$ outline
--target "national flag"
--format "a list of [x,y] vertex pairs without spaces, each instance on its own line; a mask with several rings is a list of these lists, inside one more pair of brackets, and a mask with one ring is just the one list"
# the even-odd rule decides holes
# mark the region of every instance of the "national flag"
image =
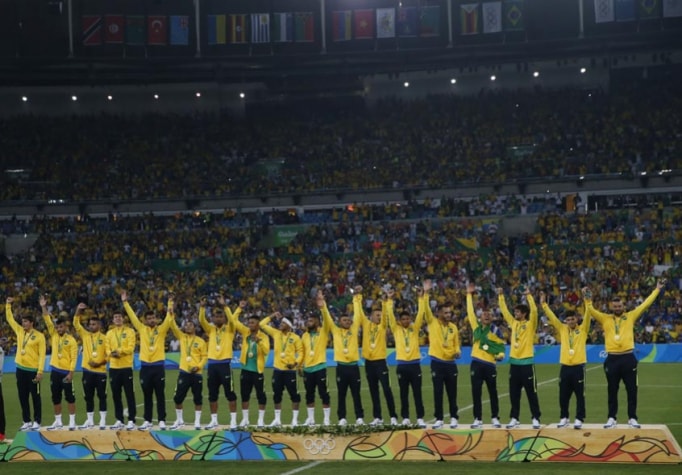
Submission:
[[270,17],[268,13],[256,13],[251,15],[251,43],[270,43]]
[[104,42],[107,44],[121,44],[124,42],[125,24],[125,19],[124,15],[107,14],[104,18]]
[[346,41],[351,40],[351,10],[346,10],[344,11],[332,11],[332,41]]
[[634,0],[615,0],[614,5],[615,17],[616,21],[635,21],[635,5]]
[[396,32],[399,37],[416,37],[418,33],[417,20],[418,19],[416,7],[399,7],[396,22]]
[[523,0],[506,0],[503,5],[503,26],[505,31],[515,31],[524,30],[525,27],[524,22],[524,5]]
[[142,15],[128,15],[126,18],[126,45],[145,45],[145,17]]
[[478,23],[479,23],[480,7],[479,3],[470,3],[468,4],[461,4],[460,9],[461,35],[467,35],[478,34],[479,30]]
[[296,12],[294,24],[295,26],[295,31],[294,38],[296,42],[314,42],[314,16],[312,12]]
[[222,14],[220,15],[208,15],[207,22],[207,43],[210,45],[226,44],[226,15]]
[[376,8],[376,24],[377,38],[395,38],[395,8]]
[[482,4],[483,33],[497,33],[502,31],[502,24],[501,17],[502,7],[501,2],[487,2]]
[[595,22],[598,23],[612,22],[615,20],[614,5],[613,0],[594,0],[595,18]]
[[82,43],[86,46],[97,46],[102,44],[102,17],[99,15],[82,15]]
[[638,16],[640,20],[660,19],[661,15],[661,4],[659,0],[638,0],[639,9]]
[[283,13],[273,13],[271,37],[273,42],[289,42],[293,41],[294,24],[293,23],[293,13],[289,12]]
[[375,11],[371,9],[365,9],[363,10],[354,10],[354,39],[374,39],[375,35],[374,25],[375,27]]
[[439,36],[440,32],[440,6],[425,6],[420,8],[419,17],[419,35],[422,37],[428,37]]
[[247,25],[246,14],[230,14],[230,19],[229,42],[234,44],[245,43],[247,42]]
[[148,15],[147,20],[148,28],[147,33],[148,45],[167,45],[168,33],[167,17],[164,15]]
[[170,18],[170,45],[189,45],[189,17],[186,15],[172,15]]
[[682,17],[682,0],[663,0],[663,16],[668,18],[675,17]]

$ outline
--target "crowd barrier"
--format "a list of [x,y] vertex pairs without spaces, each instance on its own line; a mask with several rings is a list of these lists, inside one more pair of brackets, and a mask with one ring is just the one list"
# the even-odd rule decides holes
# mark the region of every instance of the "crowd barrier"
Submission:
[[[682,363],[682,343],[673,343],[669,344],[635,344],[635,354],[640,363]],[[559,361],[560,345],[535,345],[535,364],[557,364]],[[603,345],[587,345],[587,363],[603,363],[606,357],[606,353]],[[180,352],[167,352],[165,368],[170,369],[177,369],[179,366]],[[3,372],[13,374],[16,370],[14,355],[5,356]],[[471,361],[471,347],[462,347],[462,356],[457,360],[457,364],[469,365]],[[387,352],[387,364],[393,367],[396,363],[396,356],[394,348],[389,348]],[[431,362],[428,353],[428,347],[421,347],[422,364],[427,365]],[[333,349],[327,349],[327,366],[333,367],[337,364],[333,359]],[[240,351],[236,350],[232,362],[233,368],[240,368]],[[272,368],[273,353],[271,352],[266,362],[266,367]],[[140,368],[139,356],[136,352],[134,362],[135,370]],[[81,371],[81,355],[79,355],[77,371]],[[505,360],[501,364],[508,363],[509,352],[507,348]],[[49,370],[49,356],[46,362],[46,370]]]

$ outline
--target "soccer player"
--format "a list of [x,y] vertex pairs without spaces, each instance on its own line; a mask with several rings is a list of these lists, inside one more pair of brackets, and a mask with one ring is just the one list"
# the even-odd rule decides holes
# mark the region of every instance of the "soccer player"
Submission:
[[343,426],[347,425],[346,412],[346,394],[350,388],[356,418],[355,425],[364,425],[364,412],[360,393],[361,383],[361,378],[359,366],[359,332],[361,316],[352,319],[346,314],[340,315],[338,327],[334,322],[324,299],[324,295],[320,291],[318,301],[326,327],[330,328],[333,340],[334,359],[337,363],[336,376],[338,399],[337,413],[338,419],[338,425]]
[[154,394],[156,397],[159,430],[166,430],[165,381],[165,341],[167,333],[170,329],[171,313],[174,303],[174,295],[169,292],[168,307],[165,319],[159,324],[159,319],[154,310],[148,310],[145,314],[145,323],[141,322],[128,302],[128,293],[124,290],[120,295],[126,312],[133,326],[137,330],[140,340],[139,355],[141,366],[139,376],[143,394],[144,409],[143,410],[144,422],[138,429],[143,430],[151,430],[153,426],[152,422]]
[[586,311],[602,325],[604,334],[607,357],[604,363],[604,369],[607,381],[608,407],[608,419],[603,428],[614,428],[617,424],[618,400],[618,393],[620,382],[623,381],[626,390],[627,398],[628,424],[633,428],[640,428],[637,415],[637,360],[634,354],[634,324],[655,300],[665,286],[666,280],[660,278],[656,287],[643,303],[632,310],[626,312],[624,303],[620,298],[616,297],[611,300],[610,305],[611,313],[604,313],[594,309],[591,299],[585,297]]
[[[273,339],[274,347],[272,388],[275,409],[273,422],[269,426],[274,427],[281,426],[281,405],[284,389],[286,389],[292,402],[292,427],[296,427],[298,423],[299,407],[301,397],[297,389],[297,371],[302,365],[304,352],[301,338],[292,331],[293,325],[291,321],[277,312],[272,315],[260,321],[259,325],[261,329]],[[273,318],[279,320],[279,330],[268,325]]]
[[[15,359],[16,367],[16,378],[19,400],[22,412],[23,425],[19,427],[21,431],[40,430],[42,414],[42,408],[40,394],[40,381],[42,380],[46,354],[46,344],[44,335],[34,328],[34,318],[30,315],[22,315],[20,325],[15,321],[12,309],[13,297],[7,297],[5,313],[8,323],[16,335],[17,343],[17,354]],[[33,423],[31,422],[30,411],[30,400],[32,401],[34,413]]]
[[2,387],[2,370],[4,362],[4,349],[0,345],[0,442],[5,441],[6,423],[4,401]]
[[85,315],[86,303],[79,303],[73,320],[74,326],[81,339],[83,351],[82,364],[83,375],[82,380],[87,417],[85,423],[78,429],[90,429],[94,427],[94,398],[96,393],[99,401],[99,429],[103,431],[106,427],[107,403],[106,385],[107,381],[106,366],[107,362],[106,355],[106,336],[101,330],[102,326],[100,320],[94,316],[90,317],[86,328],[82,325],[81,320]]
[[474,422],[470,425],[472,429],[482,429],[482,387],[485,382],[490,399],[492,422],[493,427],[500,428],[501,424],[499,420],[499,403],[497,387],[497,372],[496,363],[504,358],[505,344],[500,331],[492,322],[494,317],[489,309],[482,310],[479,321],[476,315],[473,302],[473,295],[476,290],[475,284],[469,283],[467,287],[467,319],[471,327],[473,336],[470,370],[471,378]]
[[[114,430],[124,429],[129,430],[135,430],[136,406],[133,378],[133,360],[136,343],[136,332],[124,323],[124,315],[118,310],[112,316],[112,324],[106,334],[105,345],[106,356],[109,362],[109,377],[116,421],[110,428]],[[128,415],[128,423],[124,425],[124,414],[122,398],[122,392],[125,393]]]
[[43,317],[51,343],[51,357],[50,362],[51,372],[50,377],[51,397],[54,408],[55,420],[46,430],[58,430],[63,428],[62,415],[62,394],[67,403],[69,414],[69,421],[68,430],[76,430],[75,417],[75,396],[73,390],[73,377],[77,361],[78,347],[76,340],[67,331],[67,320],[60,316],[54,324],[47,308],[47,299],[42,295],[39,300]]
[[195,431],[201,429],[203,375],[202,370],[207,361],[207,346],[205,341],[196,335],[196,327],[194,321],[188,320],[184,323],[182,332],[175,321],[173,310],[169,309],[171,313],[171,330],[180,343],[180,360],[178,378],[173,399],[175,404],[176,419],[170,430],[178,430],[184,426],[183,403],[190,389],[192,392],[195,412],[194,427]]
[[384,315],[383,306],[373,308],[369,317],[365,315],[363,308],[362,287],[357,285],[354,289],[353,305],[354,319],[362,319],[362,355],[365,360],[365,369],[372,402],[373,419],[370,425],[375,426],[383,424],[382,411],[379,386],[381,385],[386,401],[391,425],[398,425],[394,398],[390,384],[388,368],[386,360],[387,350],[386,340],[388,323]]
[[[245,428],[250,425],[249,416],[249,401],[253,390],[255,389],[258,406],[257,428],[263,427],[265,410],[267,399],[264,389],[264,376],[265,362],[270,350],[270,339],[259,327],[260,319],[254,313],[247,317],[247,326],[232,315],[231,319],[236,331],[242,335],[242,341],[240,359],[242,369],[240,376],[240,394],[242,402],[242,419],[239,426]],[[247,303],[243,301],[239,305],[243,309]]]
[[[398,378],[401,409],[402,425],[412,425],[409,416],[410,411],[409,404],[409,392],[411,387],[415,405],[417,421],[417,426],[425,428],[424,416],[425,412],[422,395],[422,385],[421,354],[419,344],[419,331],[423,323],[424,315],[423,301],[419,299],[419,306],[416,318],[412,320],[410,313],[404,310],[400,312],[400,318],[396,320],[394,309],[394,298],[395,292],[392,288],[386,292],[386,310],[390,328],[394,336],[397,368],[396,373]],[[424,289],[418,288],[418,296],[422,295]]]
[[[237,418],[236,405],[237,397],[234,391],[231,373],[231,362],[233,355],[233,342],[235,334],[235,329],[233,323],[227,321],[226,315],[233,314],[225,304],[225,300],[221,297],[222,307],[216,307],[212,309],[212,324],[206,318],[206,307],[208,300],[205,296],[200,300],[199,319],[200,324],[208,337],[207,385],[211,419],[205,430],[215,430],[219,426],[217,413],[219,392],[222,387],[229,406],[230,416],[230,429],[237,429]],[[242,312],[240,307],[234,311],[237,316]]]
[[527,287],[523,287],[522,292],[525,297],[527,304],[519,304],[514,307],[514,317],[510,312],[506,304],[502,288],[497,289],[499,306],[504,319],[511,330],[509,388],[511,408],[510,415],[511,419],[506,428],[511,429],[519,426],[521,391],[525,389],[531,412],[533,430],[541,427],[540,419],[541,415],[537,391],[537,383],[534,368],[534,343],[538,322],[537,308],[533,298]]
[[[326,426],[330,425],[330,396],[327,386],[326,357],[326,349],[328,344],[330,329],[326,322],[322,323],[319,314],[309,314],[306,324],[307,331],[302,337],[304,356],[302,372],[303,373],[307,411],[306,425],[315,426],[315,392],[316,388],[322,401],[323,411],[323,424]],[[324,304],[318,292],[317,301],[318,309]]]
[[[586,344],[590,327],[590,315],[587,311],[580,326],[575,311],[569,309],[565,315],[563,324],[557,317],[547,303],[545,293],[541,292],[540,297],[541,306],[551,325],[555,328],[561,344],[560,353],[559,395],[560,415],[560,421],[557,425],[560,429],[569,425],[569,404],[572,393],[576,394],[576,416],[573,427],[577,430],[581,428],[586,415],[585,396],[585,367],[587,359],[586,354]],[[589,290],[583,289],[583,298],[591,298]]]
[[458,424],[457,389],[458,368],[455,360],[461,356],[461,351],[458,327],[453,321],[453,312],[451,304],[447,302],[437,305],[437,318],[433,315],[429,302],[429,294],[433,283],[429,280],[424,280],[423,285],[422,305],[425,311],[425,321],[427,325],[429,334],[429,354],[431,358],[431,368],[434,397],[434,414],[436,421],[432,427],[439,430],[444,424],[443,395],[447,392],[450,414],[450,428],[456,428]]

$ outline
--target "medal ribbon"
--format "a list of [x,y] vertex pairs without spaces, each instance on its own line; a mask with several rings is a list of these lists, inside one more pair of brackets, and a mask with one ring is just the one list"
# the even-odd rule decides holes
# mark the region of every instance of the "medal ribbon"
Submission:
[[409,347],[410,342],[410,338],[413,331],[412,327],[404,328],[403,326],[403,336],[405,348]]
[[33,330],[32,330],[28,333],[30,334],[25,334],[23,339],[22,344],[21,350],[24,351],[25,351],[25,347],[28,340],[30,340],[30,339],[33,334]]
[[619,335],[621,324],[628,318],[624,316],[620,317],[615,320],[615,334],[618,335]]

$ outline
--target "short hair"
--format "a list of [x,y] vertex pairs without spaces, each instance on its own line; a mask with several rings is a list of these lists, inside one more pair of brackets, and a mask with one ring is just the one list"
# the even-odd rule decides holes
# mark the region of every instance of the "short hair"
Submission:
[[247,320],[255,319],[253,320],[259,321],[261,320],[259,316],[255,314],[248,315]]
[[567,310],[564,315],[564,318],[570,317],[574,317],[576,316],[576,312],[573,310]]
[[28,315],[24,315],[19,319],[24,320],[26,320],[32,322],[30,323],[35,323],[35,318],[32,316],[34,315],[26,314]]
[[518,304],[513,308],[520,311],[526,315],[529,315],[530,311],[529,306],[525,304]]
[[157,313],[153,310],[147,310],[144,315],[145,315],[145,317],[151,316],[155,316],[156,314]]
[[55,322],[56,325],[64,324],[67,323],[67,319],[66,319],[63,317],[58,317]]
[[404,316],[411,317],[410,313],[408,311],[404,310],[399,313],[399,317],[402,318]]
[[451,302],[447,301],[437,305],[437,311],[439,311],[445,308],[450,307],[452,308],[453,306]]
[[617,296],[613,296],[611,300],[611,302],[622,302],[622,301],[621,297]]

